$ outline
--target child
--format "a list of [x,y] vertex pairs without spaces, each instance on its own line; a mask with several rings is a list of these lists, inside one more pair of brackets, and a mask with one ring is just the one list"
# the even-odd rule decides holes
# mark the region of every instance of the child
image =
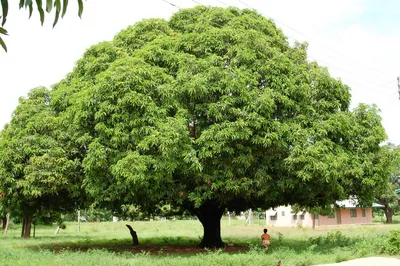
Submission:
[[264,231],[264,234],[261,235],[262,244],[264,247],[268,249],[270,245],[270,235],[266,233],[269,231],[266,229],[262,230]]

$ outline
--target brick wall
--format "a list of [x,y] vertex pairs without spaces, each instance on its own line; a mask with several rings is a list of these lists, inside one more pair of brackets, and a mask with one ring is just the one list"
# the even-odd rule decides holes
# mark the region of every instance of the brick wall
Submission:
[[[372,223],[372,208],[365,208],[363,213],[363,208],[354,208],[352,209],[342,209],[336,211],[334,217],[325,216],[319,215],[315,221],[315,226],[323,226],[343,224],[365,224]],[[266,220],[266,225],[283,226],[297,226],[299,225],[308,227],[312,227],[313,223],[313,216],[309,213],[304,213],[304,220],[301,219],[301,214],[294,215],[290,206],[281,206],[276,209],[276,220],[273,220],[273,218],[267,215]],[[294,219],[294,216],[297,216],[297,219]]]
[[[338,222],[338,214],[336,211],[335,213],[335,217],[331,218],[327,216],[319,216],[319,223],[316,223],[316,225],[324,226],[325,225],[347,224],[365,224],[372,223],[372,209],[370,208],[365,208],[364,211],[365,216],[363,216],[363,209],[361,208],[356,208],[352,209],[346,209],[338,210],[338,212],[340,212],[340,222]],[[352,217],[355,213],[356,217]]]

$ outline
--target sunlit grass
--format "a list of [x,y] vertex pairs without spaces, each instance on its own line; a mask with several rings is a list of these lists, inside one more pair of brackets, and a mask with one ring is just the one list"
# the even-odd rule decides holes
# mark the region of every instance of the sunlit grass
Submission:
[[[202,225],[196,220],[141,221],[123,222],[81,223],[79,233],[77,223],[66,223],[66,228],[55,235],[56,226],[36,226],[36,238],[20,239],[20,225],[12,225],[8,234],[0,236],[0,265],[145,265],[273,265],[280,259],[284,265],[308,265],[337,262],[359,257],[379,255],[380,245],[384,235],[391,230],[400,230],[400,224],[387,225],[383,224],[358,226],[317,227],[316,229],[297,227],[278,227],[268,226],[272,239],[272,246],[270,250],[266,250],[260,247],[259,238],[265,225],[262,219],[259,225],[256,219],[252,225],[245,225],[243,220],[231,219],[231,226],[228,226],[228,220],[224,218],[221,224],[221,228],[223,240],[236,246],[245,246],[245,250],[235,253],[228,253],[221,251],[212,251],[198,254],[199,250],[195,248],[203,233]],[[314,245],[310,242],[310,237],[321,236],[326,237],[328,233],[339,231],[346,237],[352,239],[349,243],[341,247],[326,244]],[[141,245],[132,249],[129,231],[124,224],[130,224],[138,234]],[[167,246],[182,246],[182,253],[168,253]],[[194,247],[190,254],[183,249],[188,246]],[[154,246],[150,254],[148,248]]]

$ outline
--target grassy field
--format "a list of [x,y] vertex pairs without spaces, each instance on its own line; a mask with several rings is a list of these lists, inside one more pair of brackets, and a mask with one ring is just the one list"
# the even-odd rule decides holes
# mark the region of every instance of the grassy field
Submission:
[[[8,234],[0,236],[0,265],[94,265],[98,266],[107,265],[255,265],[275,265],[276,261],[282,260],[282,266],[293,265],[298,266],[338,262],[360,257],[377,256],[399,255],[397,250],[383,249],[397,239],[397,235],[393,235],[393,230],[400,233],[400,224],[387,225],[381,224],[374,225],[339,227],[323,227],[315,229],[297,227],[291,228],[269,227],[272,240],[272,246],[268,251],[260,247],[259,238],[264,228],[263,224],[246,225],[240,220],[233,220],[230,227],[228,221],[224,219],[222,223],[222,231],[223,241],[235,245],[225,250],[201,250],[196,247],[202,234],[201,224],[196,220],[166,221],[128,222],[138,233],[140,246],[132,248],[129,232],[124,222],[81,223],[81,232],[77,233],[77,223],[66,223],[67,228],[54,235],[56,226],[37,226],[36,231],[36,237],[29,239],[20,239],[20,225],[12,226]],[[390,231],[392,236],[391,240],[387,237]]]

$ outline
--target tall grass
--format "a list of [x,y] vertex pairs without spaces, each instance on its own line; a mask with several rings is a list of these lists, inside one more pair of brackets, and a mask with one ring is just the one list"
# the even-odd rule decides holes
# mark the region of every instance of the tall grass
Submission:
[[[236,246],[245,246],[246,250],[235,253],[228,253],[221,250],[198,253],[187,252],[186,247],[194,246],[199,242],[203,232],[201,225],[197,220],[169,221],[127,222],[137,231],[141,245],[132,252],[131,239],[124,222],[81,223],[81,232],[77,232],[77,223],[66,223],[67,228],[54,235],[56,226],[37,226],[36,231],[36,237],[29,239],[20,239],[20,226],[14,224],[8,233],[0,236],[0,265],[108,265],[249,265],[274,265],[280,259],[283,266],[290,265],[299,266],[338,262],[354,258],[368,256],[379,255],[386,243],[388,232],[392,230],[400,230],[400,224],[336,227],[319,227],[315,229],[298,227],[268,227],[272,240],[272,247],[268,250],[261,248],[259,240],[264,225],[260,222],[253,225],[246,225],[240,220],[232,220],[228,227],[228,221],[224,219],[221,224],[223,240]],[[167,251],[168,247],[173,245],[181,246],[182,253],[171,253]],[[154,247],[150,255],[149,247]]]

